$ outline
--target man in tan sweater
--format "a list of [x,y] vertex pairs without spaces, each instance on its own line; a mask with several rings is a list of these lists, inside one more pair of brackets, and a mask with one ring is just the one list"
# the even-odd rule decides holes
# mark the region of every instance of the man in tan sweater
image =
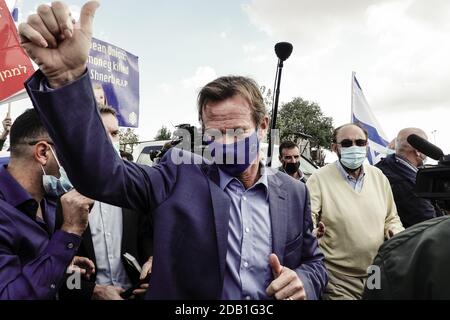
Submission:
[[360,299],[364,290],[364,286],[368,275],[367,271],[385,238],[389,238],[404,229],[398,216],[389,182],[378,168],[363,163],[367,155],[368,134],[363,128],[353,124],[347,124],[336,129],[333,135],[332,150],[337,153],[339,160],[322,168],[312,175],[307,183],[311,198],[311,205],[312,219],[316,229],[315,232],[320,239],[320,246],[325,256],[325,261],[329,277],[329,283],[323,296],[324,299]]

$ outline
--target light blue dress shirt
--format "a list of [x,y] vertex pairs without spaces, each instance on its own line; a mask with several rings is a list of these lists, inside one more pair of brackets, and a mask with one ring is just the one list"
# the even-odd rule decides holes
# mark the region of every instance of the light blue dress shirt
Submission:
[[258,182],[247,190],[239,180],[219,170],[220,180],[220,187],[227,193],[231,200],[228,240],[228,246],[224,279],[224,285],[222,293],[222,299],[233,300],[252,300],[269,299],[265,292],[272,280],[272,273],[269,263],[269,256],[272,252],[272,237],[269,205],[267,176],[264,172]]
[[357,192],[360,193],[362,190],[364,182],[365,174],[364,170],[364,166],[361,167],[361,171],[359,177],[356,179],[348,173],[347,173],[339,160],[337,162],[336,160],[336,165],[344,178],[351,187],[353,189]]
[[123,230],[123,221],[122,209],[108,204],[96,201],[89,215],[89,225],[92,237],[96,261],[97,272],[96,283],[102,285],[110,285],[120,287],[124,289],[128,289],[132,286],[121,260],[121,250]]

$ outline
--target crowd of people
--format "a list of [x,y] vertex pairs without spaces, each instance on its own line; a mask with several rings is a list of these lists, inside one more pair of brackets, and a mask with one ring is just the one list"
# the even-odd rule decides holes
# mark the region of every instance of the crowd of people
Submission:
[[0,299],[118,300],[125,299],[294,300],[385,298],[388,269],[381,268],[381,288],[367,287],[369,271],[373,265],[386,265],[387,256],[392,255],[392,243],[400,244],[412,238],[407,229],[419,224],[419,232],[427,232],[423,225],[441,226],[446,212],[429,200],[414,195],[415,176],[426,157],[407,142],[407,137],[414,132],[426,139],[426,134],[416,127],[400,130],[395,142],[395,151],[375,166],[367,164],[368,132],[358,124],[345,124],[335,129],[330,145],[338,160],[319,169],[308,178],[300,170],[300,148],[292,141],[283,142],[279,149],[280,168],[276,170],[263,165],[260,146],[269,128],[269,119],[259,87],[252,79],[239,76],[220,77],[204,86],[198,94],[198,114],[212,161],[172,147],[155,166],[138,165],[119,149],[119,127],[115,111],[96,97],[86,66],[94,16],[98,3],[92,0],[82,7],[79,27],[74,27],[67,6],[60,2],[41,6],[19,29],[23,48],[41,68],[24,84],[35,108],[26,111],[13,122],[7,117],[3,123],[5,135],[10,134],[10,162],[0,169]]

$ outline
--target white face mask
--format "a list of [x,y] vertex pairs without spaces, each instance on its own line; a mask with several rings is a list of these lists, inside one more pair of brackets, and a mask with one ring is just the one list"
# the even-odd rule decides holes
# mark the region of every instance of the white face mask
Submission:
[[119,156],[119,157],[121,156],[120,153],[120,143],[121,142],[117,141],[112,143],[114,148]]

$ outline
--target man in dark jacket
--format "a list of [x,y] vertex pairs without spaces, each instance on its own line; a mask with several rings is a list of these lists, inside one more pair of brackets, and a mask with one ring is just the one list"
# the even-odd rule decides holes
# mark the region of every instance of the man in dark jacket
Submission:
[[[148,217],[136,211],[123,208],[121,216],[122,224],[122,235],[120,247],[120,252],[123,269],[130,282],[134,287],[140,280],[140,275],[126,260],[122,255],[127,253],[136,258],[137,262],[142,266],[151,260],[151,256],[153,251],[152,244],[151,226]],[[82,237],[82,241],[77,252],[77,256],[85,257],[94,262],[95,268],[95,272],[87,279],[82,278],[80,282],[80,287],[69,289],[70,282],[66,281],[66,285],[62,287],[59,293],[60,300],[89,300],[93,299],[106,300],[113,299],[118,293],[115,286],[111,285],[103,285],[98,283],[98,264],[91,228],[89,225]],[[62,213],[61,208],[58,204],[56,216],[56,224],[59,225],[62,218]],[[146,290],[140,290],[143,294]],[[142,288],[147,288],[145,284]],[[99,249],[97,247],[97,255]],[[96,205],[101,204],[97,202]]]
[[401,233],[382,245],[374,261],[371,274],[367,283],[363,298],[368,300],[417,299],[423,300],[434,299],[450,299],[450,276],[448,270],[450,263],[450,245],[448,241],[450,237],[450,217],[440,217],[416,225]]
[[280,171],[285,173],[289,175],[293,178],[298,180],[304,183],[306,183],[305,177],[303,173],[300,168],[300,159],[301,161],[300,151],[299,147],[294,142],[290,141],[284,141],[279,147],[279,159],[282,165],[279,169]]
[[400,131],[396,139],[395,149],[395,153],[388,156],[376,165],[386,176],[390,182],[399,216],[404,227],[407,228],[416,224],[442,215],[441,210],[429,200],[417,197],[414,192],[418,167],[422,166],[426,156],[422,154],[411,146],[407,141],[407,137],[413,133],[427,140],[426,132],[417,128],[407,128]]
[[[115,300],[121,299],[121,293],[125,290],[135,287],[139,282],[141,277],[146,278],[147,274],[151,271],[153,246],[150,217],[140,212],[114,206],[96,201],[89,217],[89,225],[83,235],[83,240],[77,255],[88,258],[95,263],[95,275],[88,280],[81,280],[81,287],[69,290],[70,280],[60,293],[60,299]],[[115,110],[110,107],[100,105],[99,111],[106,133],[109,137],[118,155],[119,153],[119,126]],[[127,253],[134,257],[142,268],[141,273],[130,265],[123,257]],[[148,286],[146,282],[140,289],[135,290],[135,294],[140,295],[144,294]]]

